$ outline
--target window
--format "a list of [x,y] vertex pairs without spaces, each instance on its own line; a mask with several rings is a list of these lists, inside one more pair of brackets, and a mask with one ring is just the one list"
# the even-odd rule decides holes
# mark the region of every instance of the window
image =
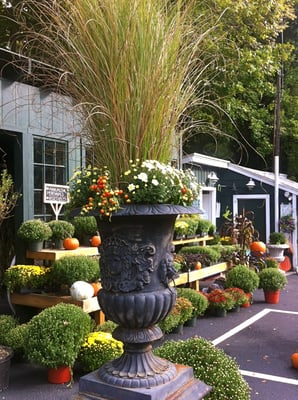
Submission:
[[50,204],[43,204],[43,190],[45,182],[54,184],[65,185],[67,181],[67,143],[62,141],[58,141],[39,138],[34,138],[34,213],[34,217],[46,220],[49,220],[53,218],[53,212]]

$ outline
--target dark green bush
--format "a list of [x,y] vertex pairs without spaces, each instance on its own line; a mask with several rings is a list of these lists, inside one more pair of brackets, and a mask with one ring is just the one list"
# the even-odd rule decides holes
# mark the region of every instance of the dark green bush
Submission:
[[180,249],[179,254],[183,255],[187,263],[187,256],[191,254],[190,260],[194,261],[195,257],[193,255],[197,256],[197,257],[196,261],[200,261],[203,267],[209,266],[216,263],[220,260],[220,253],[217,249],[212,246],[185,246]]
[[72,367],[76,359],[86,336],[91,332],[92,326],[91,317],[78,306],[71,304],[60,303],[52,307],[47,308],[43,310],[29,321],[25,330],[25,354],[29,361],[51,368],[56,368],[63,365]]
[[0,315],[0,345],[9,346],[7,342],[7,336],[11,330],[15,328],[19,323],[17,319],[14,316],[10,315],[9,315],[4,314]]
[[160,347],[154,350],[155,354],[161,357],[169,360],[174,363],[187,365],[192,367],[196,378],[201,380],[214,388],[204,399],[209,400],[250,400],[250,390],[248,384],[240,374],[239,367],[234,359],[229,356],[221,349],[216,348],[212,343],[202,338],[194,338],[183,341],[167,341]]
[[249,269],[249,267],[245,265],[237,265],[227,272],[226,277],[226,281],[225,286],[226,288],[235,287],[241,288],[243,290],[247,293],[253,292],[258,288],[259,284],[259,278],[257,274],[254,270]]
[[81,281],[92,282],[98,280],[100,276],[99,267],[99,263],[97,259],[92,257],[84,256],[67,256],[55,261],[52,265],[49,279],[53,288],[59,289],[61,285],[65,285],[69,287],[76,281]]
[[16,358],[21,358],[24,356],[26,344],[25,339],[27,324],[22,324],[18,325],[9,331],[6,338],[7,344],[7,346],[11,347],[13,350],[15,359]]

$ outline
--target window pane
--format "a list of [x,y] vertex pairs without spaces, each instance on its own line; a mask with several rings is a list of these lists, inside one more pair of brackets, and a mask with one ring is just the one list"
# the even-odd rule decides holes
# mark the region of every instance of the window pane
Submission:
[[50,164],[54,165],[55,161],[55,142],[49,141],[45,141],[45,164]]
[[35,191],[34,194],[34,212],[35,216],[37,214],[41,215],[43,210],[43,200],[42,191]]
[[42,157],[43,141],[39,139],[34,139],[34,163],[42,163]]
[[56,168],[56,184],[65,185],[66,183],[66,176],[64,175],[66,175],[65,171],[66,172],[65,168]]
[[45,183],[56,183],[55,180],[55,168],[53,167],[45,167]]
[[43,183],[42,174],[43,170],[42,166],[38,165],[36,166],[35,164],[34,169],[34,189],[43,189]]
[[56,143],[56,165],[61,165],[66,166],[66,144],[62,143]]

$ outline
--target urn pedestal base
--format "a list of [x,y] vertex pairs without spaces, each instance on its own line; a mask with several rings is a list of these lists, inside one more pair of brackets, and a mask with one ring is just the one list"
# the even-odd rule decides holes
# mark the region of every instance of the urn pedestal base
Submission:
[[194,378],[192,368],[190,367],[179,365],[175,365],[177,370],[177,374],[172,380],[161,385],[149,388],[126,388],[108,384],[102,381],[98,377],[98,372],[94,371],[80,378],[79,385],[79,394],[71,399],[73,400],[107,400],[111,399],[124,400],[199,400],[204,398],[212,389],[211,387],[205,384],[205,383]]

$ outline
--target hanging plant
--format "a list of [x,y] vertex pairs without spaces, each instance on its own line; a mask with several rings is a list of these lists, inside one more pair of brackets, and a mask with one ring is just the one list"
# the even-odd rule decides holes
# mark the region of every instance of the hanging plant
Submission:
[[296,228],[296,222],[294,218],[290,215],[286,215],[280,218],[280,230],[285,233],[292,233]]

